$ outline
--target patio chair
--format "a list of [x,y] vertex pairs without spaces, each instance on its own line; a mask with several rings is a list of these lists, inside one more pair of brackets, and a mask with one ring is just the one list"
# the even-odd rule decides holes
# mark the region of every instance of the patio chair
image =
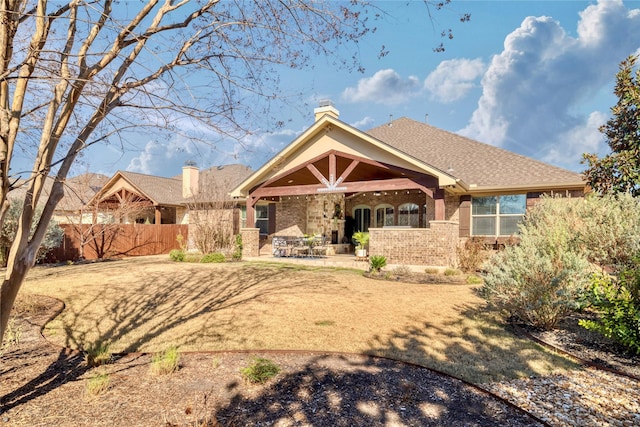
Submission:
[[312,254],[315,256],[322,256],[326,254],[327,246],[327,240],[325,236],[315,236],[311,250],[312,250]]
[[291,248],[291,255],[295,257],[299,257],[306,256],[311,254],[310,247],[305,238],[301,238],[296,240]]
[[287,247],[288,249],[287,239],[284,237],[274,236],[272,240],[272,252],[273,256],[278,257],[283,257],[287,256]]

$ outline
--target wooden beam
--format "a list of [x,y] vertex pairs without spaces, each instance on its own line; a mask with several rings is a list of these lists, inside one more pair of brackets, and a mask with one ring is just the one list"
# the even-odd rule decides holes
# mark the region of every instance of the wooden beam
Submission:
[[445,220],[445,193],[443,189],[437,189],[435,192],[434,202],[435,200],[435,220]]
[[162,220],[161,210],[160,206],[155,206],[155,223],[156,225],[160,225]]
[[253,192],[251,196],[261,198],[265,197],[306,195],[349,192],[390,191],[420,189],[432,197],[432,190],[408,178],[397,178],[385,180],[350,182],[342,187],[338,187],[333,190],[329,190],[325,185],[319,184],[278,187],[267,187],[260,188]]

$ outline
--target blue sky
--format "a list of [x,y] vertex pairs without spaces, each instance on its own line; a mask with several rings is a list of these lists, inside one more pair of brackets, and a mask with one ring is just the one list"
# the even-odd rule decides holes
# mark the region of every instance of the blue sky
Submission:
[[[640,1],[454,1],[446,10],[435,13],[433,25],[425,19],[423,2],[385,1],[380,5],[391,14],[378,27],[378,31],[360,44],[360,58],[365,69],[364,73],[335,71],[324,58],[317,58],[313,70],[284,70],[282,77],[291,93],[302,92],[303,97],[281,112],[286,127],[280,128],[269,122],[255,124],[255,133],[239,142],[210,134],[207,143],[190,141],[182,137],[167,140],[150,135],[132,137],[131,148],[122,153],[116,146],[94,147],[83,156],[78,172],[88,169],[110,175],[119,169],[163,176],[178,175],[186,160],[195,160],[201,168],[230,163],[245,163],[256,169],[313,123],[313,109],[321,99],[331,99],[340,112],[340,119],[363,130],[384,124],[392,118],[407,117],[453,132],[572,170],[581,171],[580,159],[583,152],[607,153],[607,147],[597,129],[607,120],[616,101],[612,93],[619,62],[629,55],[640,53]],[[446,52],[436,54],[433,49],[440,41],[439,30],[451,27],[456,37],[445,44]],[[471,12],[471,22],[459,23],[459,15]],[[381,44],[391,52],[386,56],[378,59]]]

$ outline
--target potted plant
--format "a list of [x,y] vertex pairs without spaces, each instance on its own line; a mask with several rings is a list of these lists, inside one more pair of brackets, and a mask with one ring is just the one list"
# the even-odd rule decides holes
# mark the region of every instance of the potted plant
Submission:
[[366,246],[368,245],[369,239],[370,237],[368,232],[359,231],[359,232],[354,233],[353,238],[357,243],[356,250],[356,256],[364,258],[367,254]]

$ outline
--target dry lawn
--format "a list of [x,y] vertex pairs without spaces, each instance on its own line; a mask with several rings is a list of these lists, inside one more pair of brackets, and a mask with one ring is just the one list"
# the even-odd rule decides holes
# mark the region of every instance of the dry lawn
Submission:
[[380,281],[365,278],[357,271],[307,268],[297,265],[253,263],[203,264],[175,263],[163,256],[137,258],[101,263],[52,267],[38,267],[32,270],[21,292],[48,295],[64,300],[66,307],[63,313],[45,327],[44,334],[53,343],[74,348],[85,348],[98,341],[111,342],[111,352],[157,352],[175,344],[182,351],[256,350],[266,349],[331,351],[373,354],[411,362],[443,371],[473,382],[480,383],[576,368],[568,361],[506,331],[494,314],[485,312],[483,302],[468,285],[421,285]]

